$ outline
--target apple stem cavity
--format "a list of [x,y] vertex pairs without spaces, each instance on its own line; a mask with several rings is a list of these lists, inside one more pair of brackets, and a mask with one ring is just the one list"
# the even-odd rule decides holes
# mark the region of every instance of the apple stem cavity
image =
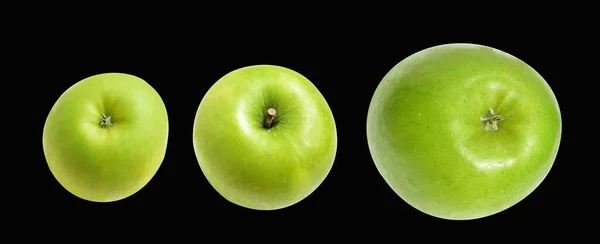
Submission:
[[111,126],[112,126],[112,117],[109,115],[102,114],[101,117],[102,117],[101,119],[100,126],[103,128],[107,128]]
[[493,109],[490,108],[489,110],[481,119],[482,122],[486,131],[497,131],[498,129],[498,122],[504,119],[503,117],[494,113]]
[[265,122],[265,127],[266,129],[270,129],[273,125],[274,119],[276,115],[276,110],[273,108],[269,108],[267,111],[267,116]]

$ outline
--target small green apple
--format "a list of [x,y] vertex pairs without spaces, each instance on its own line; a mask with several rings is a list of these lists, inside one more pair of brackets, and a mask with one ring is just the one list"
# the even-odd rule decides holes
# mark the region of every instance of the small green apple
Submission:
[[205,95],[198,108],[193,129],[193,144],[198,162],[204,175],[217,192],[230,202],[246,208],[258,210],[272,210],[284,208],[300,202],[314,191],[325,179],[333,165],[337,147],[337,135],[333,115],[326,101],[320,92],[307,78],[296,72],[287,68],[271,65],[254,65],[235,70],[225,75],[214,84]]
[[383,79],[375,91],[369,108],[367,122],[367,135],[369,148],[376,167],[389,186],[409,205],[429,215],[449,220],[465,220],[485,217],[501,212],[516,204],[532,192],[545,178],[552,166],[558,151],[561,134],[561,117],[559,107],[554,94],[544,79],[531,67],[521,60],[502,51],[482,45],[457,43],[435,46],[413,54],[396,65]]
[[86,78],[73,85],[62,94],[51,109],[43,128],[43,148],[49,169],[60,184],[68,191],[79,198],[94,202],[108,202],[120,200],[132,195],[144,187],[155,174],[161,165],[166,152],[168,133],[168,120],[166,108],[159,94],[145,81],[132,75],[117,73],[105,73]]

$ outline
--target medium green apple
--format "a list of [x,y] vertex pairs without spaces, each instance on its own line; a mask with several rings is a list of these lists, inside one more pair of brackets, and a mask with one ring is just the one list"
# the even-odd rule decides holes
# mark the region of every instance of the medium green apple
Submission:
[[333,165],[337,147],[337,133],[333,115],[326,101],[320,92],[307,78],[292,70],[280,66],[268,65],[255,65],[241,68],[228,73],[216,82],[203,97],[196,114],[193,130],[193,144],[198,162],[204,175],[215,190],[227,200],[239,206],[257,210],[272,210],[284,208],[296,204],[312,193],[325,179]]
[[561,134],[561,117],[557,100],[545,80],[530,66],[518,58],[499,50],[482,45],[457,43],[436,46],[417,52],[398,63],[381,81],[374,94],[368,111],[367,126],[368,145],[376,167],[389,186],[408,204],[426,214],[444,219],[455,220],[477,219],[498,213],[516,204],[532,192],[543,180],[549,172],[557,155]]
[[168,120],[166,108],[159,94],[145,81],[133,75],[118,73],[105,73],[86,78],[73,85],[62,94],[51,109],[43,128],[43,148],[49,169],[60,184],[68,191],[79,198],[95,202],[108,202],[120,200],[132,195],[144,187],[155,174],[161,165],[166,152],[168,133]]

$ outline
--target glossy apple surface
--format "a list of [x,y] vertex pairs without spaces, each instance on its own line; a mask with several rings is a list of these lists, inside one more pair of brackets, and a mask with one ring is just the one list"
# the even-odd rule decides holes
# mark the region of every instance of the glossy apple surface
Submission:
[[472,44],[447,44],[429,48],[416,53],[403,60],[387,73],[375,91],[368,111],[367,134],[369,148],[376,167],[389,186],[409,205],[429,215],[445,219],[460,220],[476,219],[496,214],[516,204],[530,194],[544,179],[550,171],[558,151],[561,134],[561,115],[555,95],[541,75],[523,61],[502,51],[489,47]]
[[333,115],[325,99],[317,88],[303,75],[284,67],[272,65],[254,65],[235,70],[227,74],[217,81],[203,97],[196,114],[193,130],[193,143],[198,162],[204,175],[217,192],[230,202],[246,208],[260,210],[272,210],[284,208],[296,204],[311,194],[325,179],[333,165],[337,147],[336,127]]
[[168,133],[168,121],[166,108],[160,96],[147,82],[133,75],[118,73],[105,73],[86,78],[73,85],[62,94],[51,109],[43,129],[43,150],[51,173],[65,189],[77,197],[94,202],[110,202],[127,198],[142,189],[151,179],[160,167],[166,152]]

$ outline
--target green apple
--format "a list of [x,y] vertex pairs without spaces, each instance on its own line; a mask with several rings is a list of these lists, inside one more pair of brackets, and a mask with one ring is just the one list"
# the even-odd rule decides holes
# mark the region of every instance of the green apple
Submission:
[[145,186],[155,174],[161,165],[166,152],[168,133],[168,119],[165,106],[159,94],[145,81],[133,75],[118,73],[105,73],[89,77],[78,82],[65,91],[54,104],[48,116],[43,129],[43,149],[50,171],[61,185],[68,191],[79,198],[94,202],[109,202],[124,199],[134,194]]
[[333,165],[337,147],[337,133],[333,115],[325,99],[320,92],[307,78],[296,72],[284,67],[272,65],[253,65],[234,70],[218,80],[204,96],[198,108],[193,128],[193,145],[200,168],[208,181],[220,195],[232,203],[245,208],[259,210],[276,210],[296,204],[311,194],[325,179]]
[[454,43],[436,46],[422,50],[401,61],[387,73],[378,86],[372,98],[368,112],[367,125],[367,135],[369,148],[377,169],[387,183],[406,203],[428,215],[451,220],[466,220],[486,217],[503,211],[515,205],[535,190],[549,172],[557,155],[561,134],[561,117],[559,107],[553,92],[541,75],[523,61],[505,52],[483,45]]

